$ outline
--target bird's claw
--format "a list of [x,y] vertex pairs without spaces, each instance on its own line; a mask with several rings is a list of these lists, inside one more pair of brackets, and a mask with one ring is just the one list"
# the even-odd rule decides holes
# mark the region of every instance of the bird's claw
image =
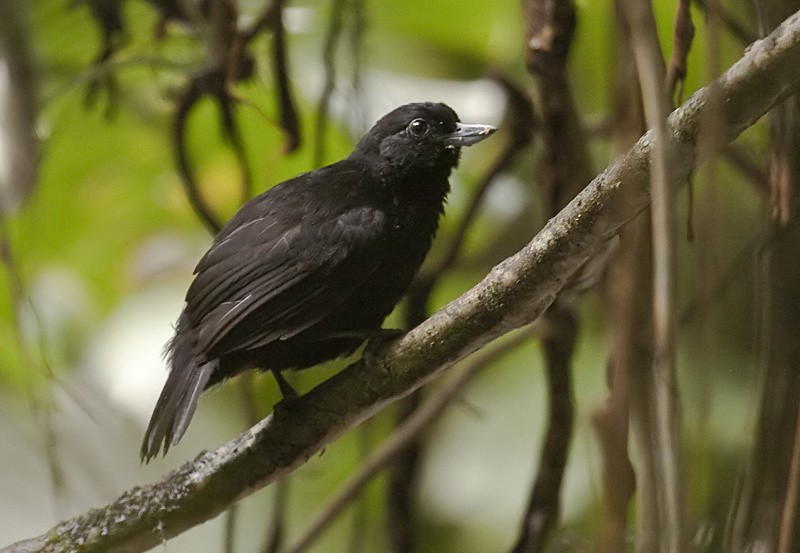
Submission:
[[380,331],[368,339],[362,357],[368,365],[375,364],[382,349],[390,343],[396,340],[406,333],[400,329],[380,329]]

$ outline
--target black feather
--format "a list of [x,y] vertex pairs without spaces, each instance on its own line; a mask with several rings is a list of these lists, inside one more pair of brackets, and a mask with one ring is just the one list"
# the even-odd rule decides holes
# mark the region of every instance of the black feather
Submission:
[[444,104],[425,103],[404,105],[385,116],[360,140],[352,154],[340,162],[281,183],[244,205],[222,229],[197,266],[173,340],[168,345],[169,376],[155,407],[140,453],[146,461],[180,440],[196,408],[202,390],[251,367],[274,371],[309,367],[326,360],[353,353],[366,338],[376,334],[384,320],[404,294],[430,248],[449,188],[448,176],[458,162],[460,146],[474,143],[494,131],[491,127],[459,125],[457,114]]

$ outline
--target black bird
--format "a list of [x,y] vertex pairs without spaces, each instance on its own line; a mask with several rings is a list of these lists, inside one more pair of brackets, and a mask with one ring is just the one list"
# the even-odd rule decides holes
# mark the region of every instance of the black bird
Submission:
[[460,148],[478,142],[496,130],[491,126],[461,124],[453,109],[442,103],[417,103],[401,106],[380,119],[344,160],[283,182],[245,204],[221,230],[198,265],[173,337],[164,350],[171,370],[156,404],[141,447],[141,460],[148,461],[180,440],[194,414],[200,394],[208,388],[251,367],[272,371],[285,398],[295,393],[279,371],[310,367],[330,359],[351,354],[367,339],[379,333],[384,320],[404,294],[430,248],[449,188],[448,176],[459,160]]

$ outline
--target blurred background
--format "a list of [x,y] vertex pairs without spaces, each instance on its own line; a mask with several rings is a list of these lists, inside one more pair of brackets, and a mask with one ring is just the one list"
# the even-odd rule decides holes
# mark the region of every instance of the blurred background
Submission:
[[[227,383],[205,395],[187,435],[166,457],[141,466],[137,454],[145,425],[166,376],[161,350],[171,333],[195,264],[210,243],[209,222],[226,220],[247,197],[299,173],[341,159],[379,116],[402,103],[427,100],[448,102],[465,121],[500,126],[495,138],[463,152],[442,226],[412,301],[392,314],[385,327],[407,327],[474,285],[499,261],[521,248],[556,211],[644,132],[646,124],[636,61],[636,37],[623,0],[592,2],[401,0],[278,1],[10,0],[0,26],[0,241],[0,546],[41,533],[62,519],[108,502],[133,485],[152,482],[205,449],[216,448],[267,414],[280,396],[271,376],[251,375]],[[648,378],[619,390],[622,375],[648,371],[652,355],[649,224],[646,216],[633,224],[596,286],[564,298],[533,328],[514,338],[461,389],[394,467],[381,472],[311,546],[308,551],[504,551],[519,545],[538,476],[546,527],[526,551],[614,551],[614,539],[644,550],[657,522],[646,520],[652,461],[663,453],[647,437]],[[786,508],[797,404],[794,372],[800,363],[797,350],[774,354],[773,343],[796,342],[797,266],[793,199],[795,110],[755,125],[721,155],[703,165],[675,198],[670,243],[674,250],[675,372],[671,414],[686,550],[730,551],[745,543],[773,546]],[[325,449],[280,484],[255,493],[235,509],[168,542],[168,551],[284,551],[299,538],[324,503],[392,433],[396,423],[472,361],[467,360],[407,402],[392,406]],[[685,64],[668,96],[677,104],[738,60],[747,45],[797,7],[781,4],[770,13],[757,3],[653,1],[651,16],[665,60],[676,50],[675,13],[686,9],[697,27]],[[298,390],[307,390],[346,365],[346,359],[289,376]],[[627,451],[640,489],[634,501],[628,493]],[[543,481],[542,456],[558,478]],[[282,527],[281,547],[270,549],[275,527]],[[565,352],[560,366],[552,362],[560,343]],[[551,47],[531,41],[555,36]],[[774,253],[775,236],[788,241]],[[621,493],[622,508],[608,503]]]

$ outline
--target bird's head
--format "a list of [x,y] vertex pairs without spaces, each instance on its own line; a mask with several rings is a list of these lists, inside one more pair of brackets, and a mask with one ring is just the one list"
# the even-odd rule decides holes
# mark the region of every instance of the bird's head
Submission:
[[457,165],[461,147],[476,143],[493,133],[496,128],[486,125],[460,123],[458,115],[447,104],[426,102],[407,104],[397,108],[381,118],[359,142],[354,153],[371,154],[378,154],[392,170],[405,174],[435,170],[440,170],[447,173]]

